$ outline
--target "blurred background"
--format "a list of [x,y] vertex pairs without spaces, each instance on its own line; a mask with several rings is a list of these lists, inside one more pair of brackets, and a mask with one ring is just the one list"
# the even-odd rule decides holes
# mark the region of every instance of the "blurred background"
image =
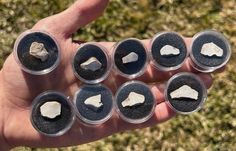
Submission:
[[[103,16],[91,24],[79,30],[74,36],[75,39],[90,41],[94,40],[99,41],[118,41],[126,37],[150,38],[157,32],[165,30],[170,30],[178,32],[185,36],[191,36],[200,31],[206,29],[214,29],[223,33],[230,41],[233,52],[231,60],[225,72],[214,76],[215,81],[213,86],[209,92],[208,99],[203,109],[199,112],[187,116],[179,115],[170,121],[153,127],[140,130],[128,131],[116,134],[104,139],[98,141],[83,145],[72,147],[56,149],[45,149],[18,147],[12,151],[19,151],[23,150],[30,151],[107,151],[113,150],[120,151],[128,151],[132,150],[139,151],[166,150],[170,151],[197,150],[223,150],[236,151],[236,69],[235,71],[236,62],[236,0],[138,0],[111,0],[110,4]],[[75,0],[0,0],[0,67],[3,65],[4,61],[11,51],[15,40],[20,33],[32,27],[38,20],[66,9]]]

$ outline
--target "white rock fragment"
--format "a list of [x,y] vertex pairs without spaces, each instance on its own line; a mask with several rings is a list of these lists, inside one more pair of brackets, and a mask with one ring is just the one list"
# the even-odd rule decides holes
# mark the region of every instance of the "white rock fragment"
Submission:
[[214,55],[216,55],[218,57],[222,57],[223,55],[223,49],[222,49],[218,46],[212,42],[210,43],[206,43],[203,45],[200,53],[203,55],[211,57]]
[[80,64],[80,67],[86,70],[96,71],[102,67],[102,65],[100,61],[98,60],[96,59],[98,58],[92,57],[90,58],[86,61],[84,63]]
[[162,56],[167,55],[165,56],[170,55],[179,55],[180,54],[180,50],[179,49],[174,47],[170,45],[165,45],[165,46],[161,48],[160,53]]
[[172,99],[179,98],[188,98],[196,100],[198,99],[198,92],[190,87],[191,86],[185,85],[182,86],[174,91],[170,93],[170,95]]
[[101,94],[98,95],[94,96],[93,96],[86,99],[84,103],[87,105],[90,105],[98,109],[99,108],[104,105],[103,104],[101,101]]
[[33,42],[30,47],[30,53],[29,51],[30,55],[31,55],[39,59],[43,62],[46,61],[49,55],[49,54],[45,48],[44,44],[43,43]]
[[123,64],[130,63],[138,61],[139,56],[134,52],[132,52],[130,53],[124,57],[122,59]]
[[134,92],[130,92],[132,93],[129,93],[128,97],[121,103],[123,107],[130,107],[140,104],[144,103],[145,99],[146,98],[142,95]]
[[61,114],[61,104],[55,101],[51,101],[53,102],[47,102],[43,104],[40,108],[40,112],[43,117],[47,117],[48,118],[53,119]]

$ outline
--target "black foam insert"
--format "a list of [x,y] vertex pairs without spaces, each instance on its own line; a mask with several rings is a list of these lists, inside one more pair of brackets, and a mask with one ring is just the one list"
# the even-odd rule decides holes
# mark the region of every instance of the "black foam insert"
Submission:
[[[114,62],[116,66],[122,73],[130,75],[138,73],[139,71],[143,69],[147,60],[147,56],[145,47],[138,41],[133,39],[129,39],[122,42],[116,47],[114,55]],[[133,52],[137,54],[138,56],[139,57],[137,61],[129,63],[123,64],[122,59],[124,57],[131,53],[132,52]]]
[[[183,38],[178,35],[178,34],[170,32],[166,32],[168,33],[164,33],[154,39],[153,43],[151,47],[151,51],[154,61],[159,65],[165,67],[172,67],[176,66],[180,64],[185,60],[187,53],[187,49],[184,41]],[[180,54],[178,55],[166,55],[162,56],[160,53],[160,50],[166,45],[170,45],[180,50]]]
[[[208,33],[205,33],[199,36],[193,41],[192,46],[192,54],[196,61],[202,65],[210,67],[213,67],[221,65],[227,58],[228,51],[227,49],[227,45],[222,38],[212,34]],[[222,49],[223,49],[223,56],[221,57],[219,57],[215,55],[211,56],[211,57],[203,55],[200,53],[203,45],[206,43],[211,43],[211,42],[215,43],[218,46]]]
[[[54,40],[48,35],[44,33],[38,32],[33,32],[35,33],[31,33],[23,37],[20,41],[16,49],[17,49],[17,55],[19,59],[23,66],[30,70],[35,71],[39,71],[47,69],[53,66],[57,60],[59,56],[59,49],[56,44]],[[46,50],[48,51],[49,55],[47,60],[43,62],[43,61],[30,55],[29,50],[30,52],[30,47],[33,42],[43,43]]]
[[[44,95],[35,102],[34,106],[32,108],[32,121],[37,128],[37,129],[46,134],[56,134],[64,130],[70,123],[73,117],[73,113],[69,104],[66,99],[59,95],[55,93],[49,93],[45,95]],[[49,102],[53,102],[51,101],[55,101],[61,104],[61,115],[60,115],[53,119],[50,119],[42,116],[40,112],[40,108],[44,103]]]
[[[199,82],[194,76],[182,74],[182,75],[173,79],[169,85],[169,86],[167,89],[167,95],[169,102],[172,106],[174,108],[178,111],[185,112],[190,112],[196,110],[199,106],[200,105],[204,95],[204,90],[202,86]],[[188,98],[183,98],[173,99],[171,98],[170,93],[174,91],[184,85],[187,85],[198,92],[198,98],[199,99],[195,100]]]
[[[101,48],[100,47],[93,44],[87,44],[83,46],[77,51],[77,52],[74,58],[74,63],[73,61],[74,67],[74,68],[77,74],[81,77],[86,80],[95,80],[100,78],[105,75],[108,69],[108,61],[105,54]],[[96,71],[86,70],[80,67],[81,64],[87,61],[87,60],[92,57],[95,57],[102,65],[102,67]]]
[[[75,103],[77,111],[82,117],[91,121],[96,121],[104,119],[111,111],[113,107],[113,96],[111,91],[107,88],[101,85],[86,85],[82,87],[81,88],[77,94],[76,96]],[[95,108],[84,103],[87,98],[101,94],[101,101],[103,105],[98,109]]]
[[[116,100],[117,106],[120,111],[126,118],[133,119],[141,119],[146,117],[152,113],[152,110],[155,103],[154,100],[154,98],[150,89],[142,84],[135,82],[134,82],[122,87],[122,88],[116,95]],[[131,107],[124,107],[122,106],[122,102],[126,99],[131,92],[134,92],[145,96],[145,101],[143,104],[139,104]]]

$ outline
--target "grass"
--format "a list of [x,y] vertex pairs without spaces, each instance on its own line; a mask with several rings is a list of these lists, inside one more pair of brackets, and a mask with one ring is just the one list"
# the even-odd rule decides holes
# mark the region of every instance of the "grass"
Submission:
[[[150,38],[157,32],[165,30],[170,30],[178,32],[186,36],[193,36],[195,33],[205,29],[215,29],[223,33],[229,39],[232,46],[233,54],[227,69],[225,72],[214,76],[215,81],[213,86],[209,92],[208,99],[204,107],[201,111],[188,116],[178,116],[172,120],[154,127],[139,130],[129,131],[113,135],[107,138],[91,143],[74,147],[55,149],[42,149],[21,147],[13,150],[14,151],[28,150],[45,151],[86,151],[88,150],[95,151],[117,150],[115,151],[132,150],[138,151],[145,150],[167,150],[169,151],[176,150],[180,151],[185,150],[236,150],[236,69],[235,71],[236,59],[236,4],[236,0],[135,0],[112,0],[104,15],[93,23],[78,31],[74,36],[75,39],[81,39],[89,41],[95,40],[98,41],[118,41],[126,37]],[[40,19],[63,10],[73,2],[72,0],[0,0],[0,67],[11,51],[15,40],[19,33],[29,28]]]

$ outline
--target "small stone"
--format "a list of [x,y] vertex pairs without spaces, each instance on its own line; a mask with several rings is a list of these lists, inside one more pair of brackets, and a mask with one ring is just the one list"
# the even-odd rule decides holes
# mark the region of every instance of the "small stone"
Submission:
[[49,55],[49,54],[45,48],[44,44],[43,43],[33,42],[30,47],[30,55],[31,55],[41,60],[42,62],[46,61]]
[[174,91],[170,93],[170,95],[172,99],[179,98],[188,98],[196,100],[198,99],[198,92],[190,87],[191,86],[185,85],[182,86]]
[[103,103],[101,101],[101,94],[95,96],[93,96],[86,99],[84,103],[87,105],[90,105],[97,109],[98,109],[103,106]]
[[180,54],[180,50],[179,49],[174,47],[170,45],[165,45],[165,46],[161,48],[160,53],[162,56],[167,55],[165,56],[172,55],[179,55]]
[[132,52],[130,53],[124,57],[122,59],[123,64],[130,63],[138,61],[139,56],[136,54],[136,53]]
[[121,103],[123,107],[130,107],[140,104],[144,103],[145,99],[146,98],[142,95],[134,92],[130,92],[132,93],[129,93],[128,97]]
[[92,57],[90,58],[86,61],[80,65],[80,67],[86,70],[96,71],[100,69],[102,66],[103,65],[99,62],[100,61],[96,59],[98,58]]
[[206,43],[202,46],[201,53],[203,55],[211,57],[214,55],[218,57],[222,57],[223,55],[223,49],[222,49],[218,46],[212,42],[210,43]]
[[43,117],[47,117],[48,118],[53,119],[61,114],[61,104],[55,101],[51,101],[53,102],[47,102],[43,104],[40,108],[40,112]]

